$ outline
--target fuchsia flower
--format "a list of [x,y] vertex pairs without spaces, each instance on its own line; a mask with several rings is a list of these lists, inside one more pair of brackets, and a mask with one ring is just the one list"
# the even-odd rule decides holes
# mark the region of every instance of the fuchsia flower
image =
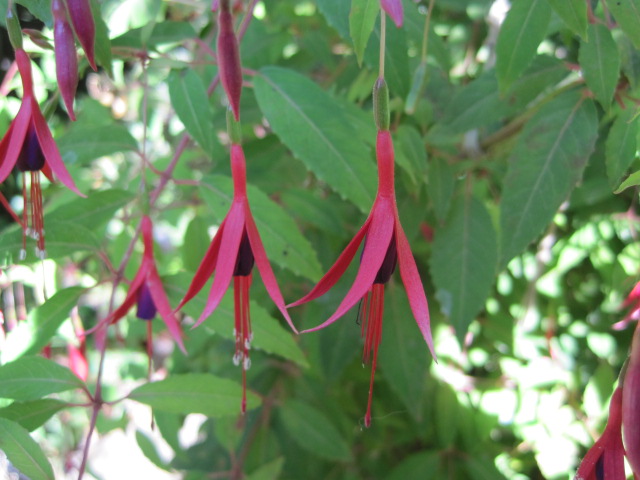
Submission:
[[84,51],[91,68],[97,72],[97,67],[95,61],[94,46],[95,48],[95,23],[93,17],[89,0],[66,0],[70,19],[77,37]]
[[234,186],[233,203],[215,235],[185,295],[176,310],[178,310],[198,293],[210,277],[215,274],[205,308],[193,328],[199,325],[216,310],[233,277],[234,283],[235,321],[234,329],[236,345],[233,361],[237,365],[242,365],[243,375],[243,389],[242,412],[246,412],[246,371],[250,366],[249,352],[252,335],[249,307],[249,291],[252,279],[252,270],[255,263],[269,295],[292,329],[297,332],[286,310],[283,298],[275,278],[250,209],[246,191],[246,169],[244,153],[241,145],[234,143],[231,147],[231,167]]
[[[68,188],[80,196],[84,196],[77,188],[64,163],[35,97],[34,92],[30,59],[23,49],[18,48],[15,52],[17,65],[22,79],[23,91],[22,103],[17,115],[0,143],[0,182],[6,180],[15,165],[23,174],[23,197],[24,201],[23,220],[23,250],[20,257],[26,258],[26,236],[31,236],[37,240],[36,254],[40,259],[45,257],[45,246],[42,197],[39,172],[41,171],[49,180],[53,181],[53,174]],[[27,172],[30,179],[30,189],[27,188]]]
[[624,460],[625,450],[623,446],[621,430],[623,421],[622,408],[623,388],[619,387],[614,391],[609,408],[609,418],[603,434],[587,453],[583,459],[575,476],[575,480],[625,480]]
[[627,314],[622,320],[614,324],[614,329],[622,329],[626,327],[631,321],[640,319],[640,282],[638,282],[627,296],[622,305],[624,309],[628,308],[629,310]]
[[[130,285],[128,293],[121,306],[100,322],[87,333],[99,330],[107,324],[114,324],[121,320],[135,304],[137,308],[136,316],[140,319],[148,321],[148,331],[150,337],[151,327],[151,320],[159,313],[167,328],[183,353],[187,354],[182,339],[182,332],[178,321],[171,307],[156,268],[153,251],[152,223],[149,217],[143,216],[141,225],[144,247],[143,258],[139,270]],[[148,350],[151,357],[151,337],[148,341]]]
[[371,211],[364,224],[350,242],[332,267],[312,290],[305,297],[287,306],[293,307],[318,298],[330,290],[344,273],[356,254],[360,244],[364,242],[359,269],[353,284],[333,315],[320,325],[304,331],[309,332],[325,328],[340,318],[359,302],[363,302],[360,311],[362,334],[365,340],[363,360],[368,362],[373,354],[369,395],[365,423],[367,427],[371,425],[371,404],[378,349],[382,332],[382,319],[384,307],[384,286],[390,279],[398,262],[400,266],[400,272],[414,317],[433,356],[435,357],[430,329],[430,320],[427,301],[418,270],[407,239],[399,219],[394,186],[394,152],[390,132],[379,124],[376,147],[378,167],[378,191]]
[[66,106],[70,119],[75,122],[75,114],[73,108],[73,103],[78,82],[78,68],[77,55],[74,36],[72,29],[67,19],[67,14],[66,9],[62,0],[52,0],[52,10],[54,21],[54,39],[56,66],[56,75],[61,95]]
[[380,0],[381,6],[384,11],[389,15],[394,22],[399,29],[403,23],[403,8],[401,0]]

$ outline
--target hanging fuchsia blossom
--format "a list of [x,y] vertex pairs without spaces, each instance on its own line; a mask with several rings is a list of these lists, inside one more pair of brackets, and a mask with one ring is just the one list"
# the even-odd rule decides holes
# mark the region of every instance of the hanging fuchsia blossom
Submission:
[[84,51],[91,68],[95,71],[97,71],[94,52],[95,46],[95,24],[89,0],[66,0],[70,19],[77,37]]
[[119,308],[104,319],[95,327],[86,333],[98,330],[109,324],[115,324],[124,317],[133,306],[137,306],[136,317],[148,321],[148,328],[149,336],[147,345],[150,356],[152,343],[150,338],[151,322],[155,317],[159,313],[169,332],[184,354],[186,352],[182,337],[182,332],[178,321],[171,307],[157,270],[153,252],[152,222],[149,217],[143,216],[141,223],[141,227],[144,246],[143,258],[139,270],[130,285],[127,296]]
[[242,86],[242,75],[238,41],[233,28],[233,18],[230,7],[229,0],[222,0],[219,4],[218,23],[217,56],[220,80],[225,91],[233,112],[235,120],[239,122],[239,115],[240,101]]
[[37,241],[36,254],[40,259],[45,257],[45,246],[42,197],[39,172],[41,171],[49,180],[54,181],[54,175],[68,188],[77,194],[82,196],[65,166],[45,119],[42,114],[34,93],[30,59],[24,50],[19,48],[15,50],[17,64],[22,79],[23,95],[21,106],[0,144],[0,182],[6,180],[15,165],[23,174],[23,197],[24,201],[23,218],[23,247],[21,258],[26,258],[26,237],[31,236]]
[[235,321],[234,330],[236,345],[235,354],[233,360],[235,365],[242,365],[243,375],[243,389],[242,412],[246,412],[246,371],[250,366],[249,350],[253,336],[251,326],[249,307],[249,291],[252,279],[252,271],[255,264],[269,295],[292,329],[296,331],[288,313],[250,209],[246,189],[246,168],[242,146],[234,143],[231,147],[231,166],[234,188],[232,205],[214,237],[177,311],[200,291],[211,276],[215,274],[205,308],[193,328],[198,326],[216,310],[233,277],[234,285]]
[[576,474],[575,480],[625,480],[624,459],[625,451],[622,440],[622,407],[623,389],[619,387],[614,391],[609,408],[609,418],[604,432],[587,453],[582,461]]
[[61,95],[65,104],[70,118],[75,121],[75,114],[73,108],[73,102],[75,97],[78,81],[78,66],[77,55],[73,31],[67,19],[67,13],[63,0],[52,0],[52,10],[54,22],[54,41],[56,65],[56,76]]
[[399,29],[403,23],[403,11],[402,0],[380,0],[381,6],[384,11],[389,15],[394,22]]
[[308,294],[288,307],[293,307],[318,298],[330,290],[344,273],[356,254],[360,245],[364,242],[359,269],[353,284],[333,315],[320,325],[304,331],[309,332],[324,328],[336,321],[362,300],[362,306],[360,311],[362,332],[365,342],[363,359],[368,362],[373,356],[368,404],[365,419],[365,426],[371,425],[371,404],[378,349],[382,332],[382,319],[384,307],[384,286],[390,279],[398,262],[413,315],[432,354],[435,358],[432,340],[427,300],[417,267],[399,218],[394,187],[394,154],[391,136],[388,130],[388,118],[387,100],[383,99],[385,106],[378,108],[379,97],[387,95],[385,82],[379,79],[374,90],[374,109],[378,129],[376,147],[378,167],[378,190],[371,212],[363,225],[328,272]]

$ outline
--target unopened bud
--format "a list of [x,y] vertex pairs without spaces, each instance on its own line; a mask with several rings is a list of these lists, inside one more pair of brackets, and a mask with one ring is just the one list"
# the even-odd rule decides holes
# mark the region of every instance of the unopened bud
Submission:
[[384,131],[389,130],[390,123],[389,100],[389,90],[384,78],[379,77],[374,84],[373,93],[373,106],[375,123],[379,131]]
[[7,10],[6,20],[6,24],[9,36],[10,42],[14,49],[14,50],[23,49],[22,33],[19,21],[12,7]]

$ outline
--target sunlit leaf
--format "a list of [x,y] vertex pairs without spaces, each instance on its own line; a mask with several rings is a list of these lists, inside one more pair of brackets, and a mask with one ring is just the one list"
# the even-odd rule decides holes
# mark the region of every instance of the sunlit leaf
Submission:
[[[192,413],[201,413],[213,418],[228,415],[237,415],[240,411],[240,400],[242,396],[242,386],[233,381],[208,374],[175,374],[164,380],[147,383],[133,390],[127,397],[130,398],[160,411],[185,414]],[[251,410],[259,406],[261,400],[253,393],[247,390],[247,409]]]
[[349,16],[350,33],[359,64],[361,64],[366,46],[375,24],[376,19],[380,10],[380,5],[379,0],[353,0],[351,4],[351,10]]
[[0,417],[0,450],[4,451],[11,463],[25,476],[31,480],[53,480],[55,479],[52,467],[37,443],[31,438],[28,431],[18,424]]
[[579,61],[588,86],[605,110],[609,109],[618,80],[620,65],[620,58],[617,46],[609,30],[605,25],[596,24],[589,26],[589,37],[587,41],[582,41],[579,54]]
[[24,402],[15,402],[8,406],[0,409],[0,417],[10,420],[20,425],[29,431],[33,431],[42,425],[57,412],[67,407],[66,403],[53,399],[43,399]]
[[637,118],[635,120],[633,110],[628,109],[621,112],[615,119],[612,126],[606,141],[606,158],[607,174],[609,178],[609,182],[612,187],[617,187],[636,156],[636,151],[639,132],[639,124]]
[[50,360],[41,357],[27,356],[0,366],[0,398],[9,398],[23,401],[36,400],[50,394],[78,388],[83,388],[84,384],[79,378],[68,369]]
[[640,0],[616,0],[607,3],[607,6],[620,27],[624,32],[632,41],[637,49],[640,49],[640,29],[637,28],[640,23]]

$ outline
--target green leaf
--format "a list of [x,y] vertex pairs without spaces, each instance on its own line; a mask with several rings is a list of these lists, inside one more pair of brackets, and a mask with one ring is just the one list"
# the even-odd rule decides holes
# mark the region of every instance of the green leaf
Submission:
[[640,30],[637,25],[640,25],[640,0],[616,0],[611,2],[607,2],[607,6],[615,18],[619,26],[623,31],[631,40],[637,49],[640,49]]
[[560,96],[543,106],[524,128],[510,157],[507,174],[505,178],[500,216],[501,234],[501,265],[505,265],[514,256],[520,253],[552,220],[557,210],[581,177],[589,157],[593,150],[597,136],[598,123],[597,112],[592,101],[581,97],[578,92],[570,92]]
[[170,99],[178,117],[194,140],[196,140],[207,155],[211,156],[213,149],[213,125],[212,120],[213,116],[205,86],[201,78],[192,69],[185,69],[180,71],[175,71],[169,76],[168,83]]
[[426,378],[431,357],[427,346],[419,330],[409,307],[405,294],[401,285],[395,282],[387,287],[385,302],[385,316],[383,328],[384,333],[379,355],[379,363],[385,380],[402,400],[415,421],[421,421],[425,397]]
[[198,268],[205,254],[210,242],[207,224],[202,216],[195,216],[189,223],[185,233],[184,240],[181,250],[184,267],[188,270],[195,272]]
[[442,473],[439,475],[435,474],[440,470],[440,453],[436,451],[424,451],[426,452],[416,453],[411,455],[402,460],[402,462],[394,468],[384,480],[423,480],[426,472],[430,472],[431,478],[443,478]]
[[[240,406],[242,394],[242,387],[237,382],[207,374],[174,374],[164,380],[147,383],[135,389],[127,397],[161,411],[180,414],[201,413],[213,418],[230,415],[237,415],[240,411]],[[251,391],[247,391],[247,409],[251,410],[260,406],[260,398]]]
[[609,29],[604,24],[589,25],[589,39],[580,43],[579,60],[587,85],[605,110],[609,110],[618,80],[620,67],[620,57],[618,49]]
[[120,152],[131,151],[136,151],[138,147],[137,143],[124,125],[114,123],[108,126],[89,126],[76,122],[70,127],[66,133],[56,138],[57,143],[63,159],[67,165],[87,165],[94,159]]
[[0,450],[4,451],[8,459],[20,473],[31,480],[55,480],[53,470],[49,462],[37,443],[31,438],[28,431],[18,424],[4,418],[0,418]]
[[490,216],[482,203],[473,197],[465,195],[456,202],[449,218],[443,228],[436,230],[431,261],[431,270],[441,308],[448,317],[455,328],[458,338],[462,342],[471,322],[483,307],[495,278],[498,257],[497,238]]
[[515,0],[502,25],[497,39],[496,52],[497,57],[496,70],[501,92],[506,90],[525,70],[533,59],[540,43],[544,39],[551,16],[551,8],[546,0]]
[[[51,11],[51,0],[17,0],[17,3],[21,4],[32,14],[39,19],[48,26],[53,26],[53,19]],[[4,17],[6,10],[4,10],[2,16]]]
[[[257,100],[261,110],[280,139],[318,178],[324,181],[340,195],[356,204],[363,211],[368,211],[374,199],[375,177],[368,150],[363,143],[357,141],[358,135],[354,127],[346,120],[341,108],[334,99],[306,77],[293,71],[275,67],[268,67],[261,70],[259,75],[254,78],[254,87]],[[329,124],[340,128],[326,128]]]
[[78,388],[84,388],[84,383],[68,369],[50,360],[40,357],[28,356],[0,366],[0,398],[7,398],[26,401],[39,399],[47,395]]
[[79,287],[71,287],[59,291],[44,303],[30,312],[26,321],[21,322],[8,334],[6,343],[1,353],[2,362],[8,362],[14,360],[21,356],[37,354],[50,340],[62,324],[69,316],[70,311],[77,303],[78,299],[86,289]]
[[587,3],[583,0],[548,0],[548,1],[553,9],[569,28],[575,33],[584,39],[587,39]]
[[[58,222],[54,223],[45,221],[46,235],[46,258],[53,259],[62,257],[84,251],[98,251],[100,247],[99,241],[94,233],[90,230],[78,224],[66,222]],[[0,246],[0,259],[5,256],[9,256],[18,259],[23,245],[22,235],[22,231],[16,228],[13,228],[8,231],[2,233],[2,243]],[[32,239],[27,239],[27,254],[26,261],[29,262],[41,260],[34,254],[35,243]]]
[[67,406],[66,403],[53,399],[42,399],[26,402],[15,402],[4,408],[0,409],[0,417],[16,422],[29,431],[32,431],[41,426],[56,413]]
[[444,120],[444,125],[454,133],[463,133],[474,128],[485,127],[507,115],[510,109],[508,104],[499,93],[497,80],[492,73],[487,73],[474,80],[464,87],[454,96],[449,105]]
[[313,454],[332,461],[347,461],[352,457],[348,445],[341,434],[327,417],[320,411],[306,404],[296,400],[289,400],[280,410],[280,415],[286,429],[291,437],[304,449]]
[[246,480],[276,480],[281,478],[281,474],[283,466],[285,462],[285,457],[279,457],[274,460],[261,466],[246,476]]
[[[294,222],[284,210],[256,187],[248,185],[247,190],[252,212],[262,240],[270,261],[290,270],[296,275],[303,276],[312,280],[317,280],[322,274],[321,268],[311,244],[306,240]],[[202,197],[212,210],[218,221],[222,221],[231,204],[233,195],[233,183],[229,177],[219,176],[209,176],[204,179],[201,189]]]
[[408,173],[414,185],[421,185],[424,181],[426,177],[427,163],[427,155],[425,145],[417,129],[411,126],[405,125],[401,125],[395,133],[397,149],[396,154],[396,160],[399,166]]
[[[293,338],[293,334],[282,326],[279,321],[270,316],[267,311],[255,302],[250,301],[251,318],[254,337],[251,344],[252,348],[259,349],[271,354],[275,354],[292,361],[305,368],[309,367],[308,361]],[[206,327],[224,338],[234,341],[233,328],[235,316],[232,295],[228,294],[223,299],[210,320],[205,323]],[[191,281],[191,276],[186,274],[180,274],[164,277],[164,285],[172,304],[177,304],[184,296]],[[204,309],[209,291],[206,285],[201,292],[182,309],[189,315],[197,319]]]
[[614,121],[606,141],[606,161],[607,173],[610,185],[615,188],[620,184],[622,178],[631,165],[636,156],[637,142],[639,132],[637,119],[634,119],[634,112],[629,108],[621,112]]
[[140,449],[148,460],[156,466],[162,469],[167,469],[167,464],[162,460],[152,439],[150,438],[144,433],[139,430],[136,430],[135,437],[136,437],[136,441]]
[[350,2],[342,0],[317,0],[318,9],[326,19],[329,25],[331,25],[345,40],[349,40],[349,24]]
[[350,35],[353,42],[359,65],[361,65],[365,49],[376,22],[376,19],[380,10],[380,4],[378,0],[352,0],[351,5],[351,10],[349,16]]
[[[187,22],[169,21],[154,24],[150,36],[148,30],[148,25],[141,27],[129,30],[112,41],[112,46],[133,48],[140,49],[157,49],[158,46],[177,43],[194,38],[197,34],[191,24]],[[143,43],[143,35],[148,37]]]
[[618,194],[630,187],[640,185],[640,171],[637,171],[628,176],[622,183],[615,191],[614,193]]
[[428,186],[427,191],[433,205],[436,216],[440,221],[444,221],[451,206],[454,192],[456,178],[454,168],[443,158],[434,157],[429,160],[428,175]]
[[87,198],[78,198],[58,207],[54,210],[46,214],[46,223],[69,222],[82,225],[86,229],[94,230],[111,220],[116,212],[135,198],[133,194],[123,190],[114,189],[110,190],[91,192]]

